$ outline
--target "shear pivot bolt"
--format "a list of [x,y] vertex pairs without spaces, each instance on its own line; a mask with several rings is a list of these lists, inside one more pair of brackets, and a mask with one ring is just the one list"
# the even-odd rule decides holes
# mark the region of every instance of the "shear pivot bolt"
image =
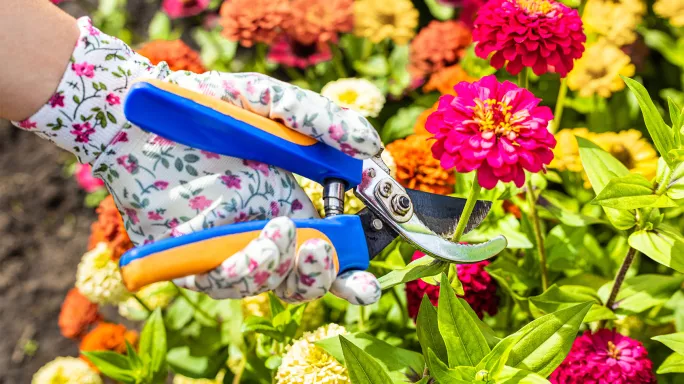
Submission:
[[392,207],[395,213],[399,215],[404,215],[408,213],[411,207],[410,199],[405,195],[396,195],[392,200]]

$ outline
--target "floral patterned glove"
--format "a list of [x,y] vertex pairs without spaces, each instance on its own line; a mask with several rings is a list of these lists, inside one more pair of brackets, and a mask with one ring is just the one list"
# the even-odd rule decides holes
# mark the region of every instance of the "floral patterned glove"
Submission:
[[277,121],[358,158],[367,158],[379,152],[381,143],[373,127],[355,112],[342,109],[324,97],[259,74],[244,74],[172,72],[165,63],[154,66],[119,40],[97,30],[86,17],[78,20],[81,36],[56,93],[34,116],[14,124],[23,129],[30,130],[78,156],[80,162],[93,164],[94,174],[104,180],[124,218],[126,229],[133,243],[139,245],[220,225],[275,218],[263,230],[261,236],[236,255],[226,255],[226,261],[219,267],[205,274],[180,279],[175,283],[190,289],[203,291],[216,298],[240,298],[273,289],[282,299],[290,302],[311,300],[320,297],[329,290],[354,304],[370,304],[380,297],[379,285],[373,275],[364,271],[352,271],[338,276],[331,258],[331,245],[322,240],[309,240],[297,250],[294,223],[287,218],[311,218],[319,215],[290,172],[269,165],[220,155],[188,147],[146,132],[126,121],[122,106],[128,88],[135,79],[153,78],[171,82],[195,91],[216,97]]

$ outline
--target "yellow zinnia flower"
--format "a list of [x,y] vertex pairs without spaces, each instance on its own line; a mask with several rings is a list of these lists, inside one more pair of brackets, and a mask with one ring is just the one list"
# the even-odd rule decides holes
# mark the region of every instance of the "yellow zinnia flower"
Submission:
[[641,21],[646,9],[645,3],[640,0],[623,0],[615,2],[611,0],[588,0],[584,10],[582,18],[584,27],[587,34],[595,34],[605,38],[614,44],[621,46],[633,43],[637,39],[636,28]]
[[592,133],[585,128],[576,128],[574,129],[564,129],[556,133],[557,145],[554,149],[554,159],[549,167],[561,171],[582,172],[585,187],[590,189],[591,185],[584,171],[579,154],[579,150],[575,136],[583,137],[591,141],[612,155],[627,167],[631,172],[640,174],[650,180],[655,177],[657,168],[658,154],[651,144],[642,136],[641,132],[633,129],[617,132]]
[[261,317],[266,317],[270,316],[270,305],[269,300],[268,293],[265,292],[258,295],[243,298],[241,301],[241,305],[243,314],[243,318],[247,318],[252,316]]
[[635,71],[635,67],[631,62],[631,58],[619,48],[603,39],[588,46],[586,51],[582,57],[576,61],[575,66],[572,71],[568,74],[567,81],[568,86],[571,90],[578,91],[580,96],[585,97],[590,97],[595,94],[605,98],[611,97],[612,93],[624,89],[625,84],[620,75],[630,77],[634,75]]
[[217,378],[211,379],[195,379],[184,376],[179,374],[175,374],[172,383],[175,384],[218,384],[222,383],[226,372],[222,371],[218,373]]
[[332,323],[323,326],[312,332],[305,332],[303,336],[288,347],[276,375],[276,383],[281,384],[346,384],[351,383],[346,367],[321,348],[315,345],[316,341],[347,333],[346,329],[339,325]]
[[32,384],[102,384],[102,380],[98,373],[91,368],[85,361],[78,358],[70,357],[57,357],[56,359],[48,363],[42,367],[33,375]]
[[93,302],[99,304],[112,304],[116,305],[128,298],[129,294],[123,283],[117,263],[112,260],[112,251],[105,242],[99,242],[96,247],[83,255],[82,259],[77,268],[76,279],[76,286],[83,295]]
[[415,30],[418,25],[419,14],[410,0],[356,0],[354,7],[355,23],[354,34],[358,36],[367,38],[374,43],[378,43],[387,38],[391,39],[397,44],[407,44],[415,34]]
[[653,6],[654,12],[658,15],[668,20],[672,26],[677,27],[684,27],[684,0],[657,0]]

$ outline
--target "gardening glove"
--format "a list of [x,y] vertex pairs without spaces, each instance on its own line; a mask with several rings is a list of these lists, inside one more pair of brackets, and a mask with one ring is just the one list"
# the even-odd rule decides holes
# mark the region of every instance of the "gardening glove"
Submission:
[[125,43],[94,28],[87,17],[78,20],[81,36],[56,92],[36,114],[15,124],[23,129],[32,131],[76,155],[80,162],[92,164],[95,175],[105,182],[123,217],[128,234],[136,246],[217,226],[253,220],[272,219],[257,238],[236,255],[227,254],[222,266],[203,274],[176,280],[178,286],[205,292],[215,298],[240,298],[271,290],[287,302],[299,302],[319,298],[329,291],[354,304],[371,304],[380,297],[379,284],[373,275],[364,271],[351,271],[338,276],[332,257],[332,246],[323,240],[313,239],[296,249],[295,228],[291,218],[317,218],[318,213],[291,173],[270,165],[220,155],[192,148],[146,132],[126,121],[122,107],[128,89],[134,81],[142,79],[160,79],[228,102],[274,120],[360,159],[368,158],[381,151],[381,143],[375,130],[365,119],[353,111],[342,109],[323,96],[256,73],[233,74],[212,72],[199,75],[184,71],[172,72],[164,62],[154,66],[145,58],[132,51]]

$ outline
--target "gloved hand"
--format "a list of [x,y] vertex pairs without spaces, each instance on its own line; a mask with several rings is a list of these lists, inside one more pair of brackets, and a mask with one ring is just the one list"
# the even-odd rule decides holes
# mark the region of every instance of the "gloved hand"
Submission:
[[353,271],[337,276],[329,243],[316,239],[306,242],[297,251],[294,224],[289,218],[313,218],[319,215],[290,172],[264,164],[220,155],[188,147],[146,132],[126,121],[122,106],[128,88],[135,79],[154,78],[175,83],[191,90],[216,97],[277,121],[360,159],[368,158],[380,151],[381,143],[375,130],[365,119],[353,111],[341,109],[329,100],[319,95],[259,74],[233,74],[213,72],[198,75],[187,72],[172,72],[165,63],[154,66],[119,40],[96,30],[86,17],[79,20],[81,37],[56,93],[33,117],[15,124],[21,128],[33,131],[77,155],[82,163],[92,163],[95,175],[104,180],[124,218],[126,229],[133,243],[139,245],[220,225],[275,218],[263,229],[261,236],[236,255],[227,254],[225,262],[213,271],[180,279],[175,283],[186,288],[205,292],[215,298],[240,298],[271,290],[287,302],[313,300],[329,291],[355,304],[371,304],[380,297],[380,288],[374,276],[366,271]]

